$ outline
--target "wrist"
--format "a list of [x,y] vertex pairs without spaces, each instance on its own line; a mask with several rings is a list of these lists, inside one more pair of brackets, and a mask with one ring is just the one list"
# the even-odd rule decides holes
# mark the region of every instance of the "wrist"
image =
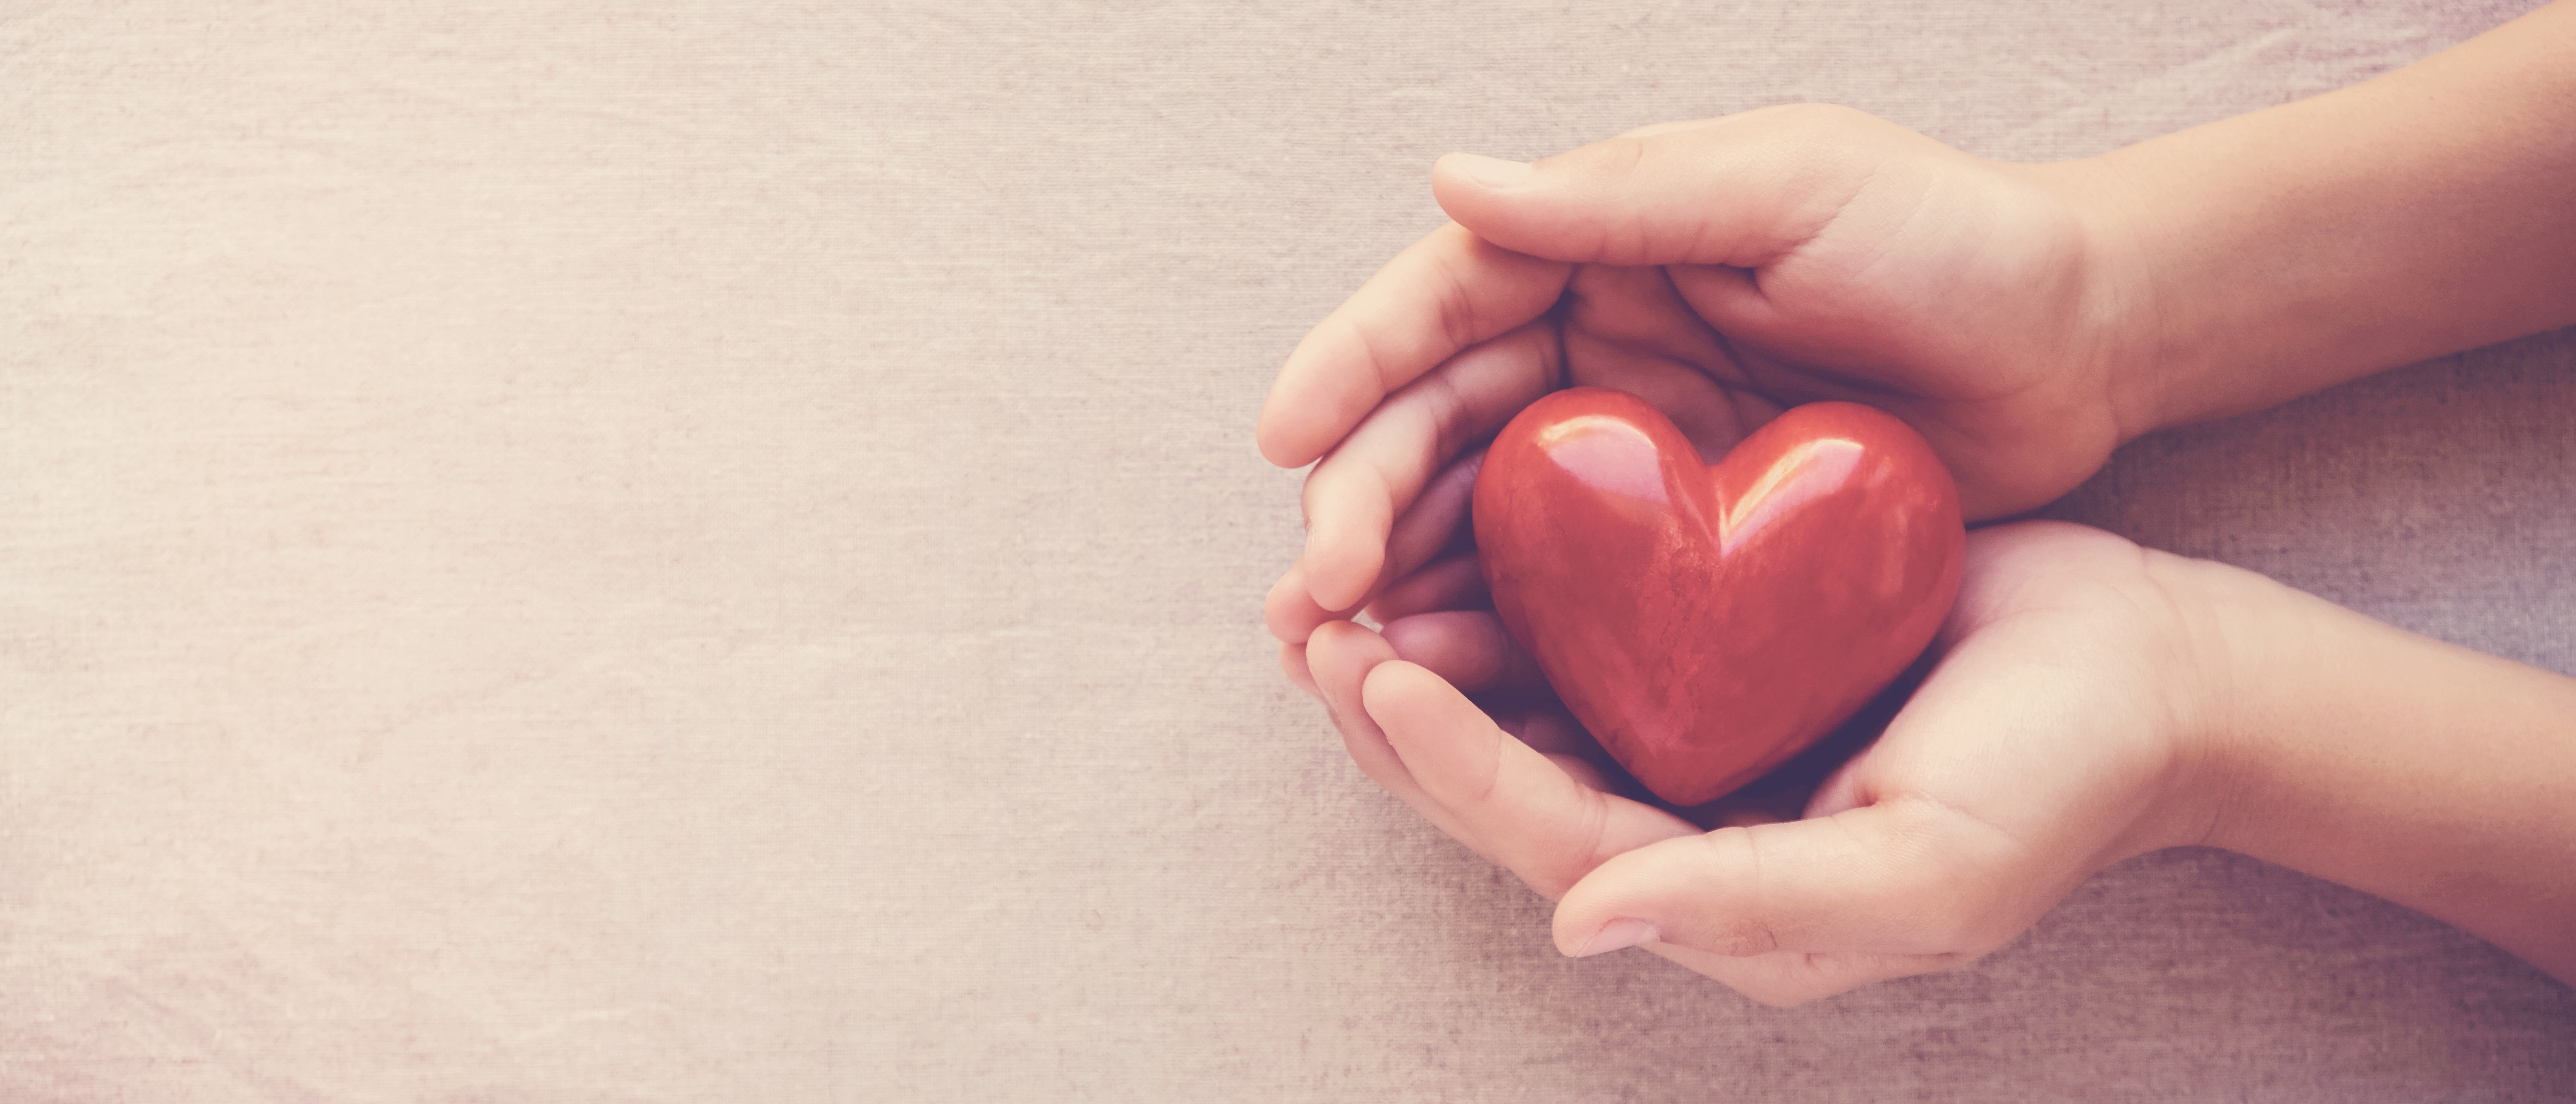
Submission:
[[2263,622],[2282,587],[2258,575],[2218,563],[2141,548],[2148,576],[2173,611],[2157,655],[2164,668],[2161,714],[2171,758],[2160,793],[2136,830],[2131,854],[2182,846],[2224,846],[2244,785],[2239,716],[2261,687],[2246,660],[2264,653]]
[[2165,557],[2165,574],[2181,579],[2193,596],[2195,635],[2193,682],[2196,706],[2176,740],[2188,762],[2192,835],[2185,843],[2219,848],[2260,857],[2262,828],[2247,812],[2264,804],[2259,794],[2281,757],[2276,742],[2285,735],[2277,721],[2318,691],[2310,684],[2315,660],[2305,641],[2316,628],[2308,623],[2307,596],[2256,573],[2212,561]]
[[2305,191],[2302,168],[2265,165],[2242,148],[2274,125],[2262,112],[2058,166],[2082,213],[2118,338],[2108,398],[2119,413],[2125,441],[2157,430],[2256,410],[2354,375],[2334,342],[2379,308],[2369,286],[2311,278],[2297,271],[2295,258],[2313,250],[2301,237],[2339,216],[2284,212]]
[[2141,226],[2154,216],[2141,208],[2141,197],[2125,186],[2114,167],[2096,158],[2029,167],[2034,180],[2060,198],[2082,231],[2089,348],[2093,348],[2092,381],[2117,430],[2117,445],[2191,418],[2175,413],[2173,379],[2188,362],[2186,343],[2178,340],[2168,319],[2179,307],[2183,288],[2161,280]]
[[2291,868],[2412,907],[2490,940],[2565,979],[2576,980],[2576,948],[2564,936],[2576,910],[2576,816],[2565,798],[2565,779],[2576,776],[2576,680],[2417,636],[2247,572],[2218,568],[2235,576],[2234,597],[2214,607],[2222,645],[2213,655],[2214,707],[2195,738],[2207,827],[2199,842]]
[[2576,206],[2566,202],[2565,182],[2576,169],[2576,5],[2561,2],[2430,59],[2352,87],[2174,133],[2049,169],[2083,214],[2127,339],[2112,393],[2126,435],[2244,413],[2388,368],[2576,322]]

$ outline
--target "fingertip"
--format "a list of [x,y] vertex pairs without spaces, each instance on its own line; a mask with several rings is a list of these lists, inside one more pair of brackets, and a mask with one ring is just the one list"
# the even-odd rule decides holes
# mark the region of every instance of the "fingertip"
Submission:
[[1372,589],[1385,565],[1384,537],[1349,539],[1328,523],[1320,523],[1310,537],[1308,549],[1299,565],[1309,595],[1314,605],[1325,611],[1350,611],[1359,607]]
[[1382,707],[1397,708],[1409,706],[1412,699],[1419,696],[1433,684],[1445,685],[1436,674],[1412,662],[1396,657],[1379,664],[1369,672],[1362,684],[1362,701],[1374,716]]
[[1454,180],[1460,180],[1493,191],[1504,191],[1526,184],[1536,177],[1534,164],[1463,152],[1455,152],[1442,156],[1434,165],[1435,179],[1445,176]]
[[1558,934],[1558,949],[1568,957],[1582,958],[1660,941],[1662,936],[1656,926],[1645,921],[1632,918],[1616,918],[1599,927],[1579,945],[1569,947],[1562,934]]
[[[1318,625],[1306,643],[1309,668],[1319,683],[1350,682],[1356,687],[1372,668],[1394,660],[1395,653],[1376,632],[1349,621],[1337,620]],[[1345,675],[1344,668],[1357,668]]]
[[1361,638],[1374,638],[1380,635],[1368,628],[1346,620],[1335,620],[1318,626],[1307,643],[1310,648],[1347,646],[1351,641]]
[[1279,661],[1283,672],[1293,684],[1309,695],[1320,699],[1321,695],[1307,660],[1307,648],[1302,644],[1284,643],[1280,646]]
[[[1609,926],[1623,919],[1653,927],[1660,942],[1668,931],[1686,938],[1693,933],[1675,930],[1667,909],[1676,893],[1687,896],[1692,890],[1683,872],[1697,868],[1687,861],[1691,849],[1701,846],[1710,834],[1694,832],[1648,843],[1610,856],[1588,872],[1562,895],[1552,922],[1552,936],[1561,950],[1577,957]],[[1734,888],[1709,886],[1702,889]]]
[[1274,585],[1265,597],[1263,614],[1266,628],[1284,644],[1306,644],[1316,627],[1333,619],[1331,612],[1315,606],[1311,598],[1302,566],[1292,565]]
[[1288,462],[1289,454],[1281,434],[1274,426],[1275,420],[1266,405],[1256,422],[1255,433],[1256,449],[1265,462],[1284,469],[1292,469],[1297,466]]
[[1495,229],[1497,218],[1506,207],[1511,193],[1535,178],[1535,166],[1467,153],[1451,153],[1440,158],[1432,168],[1432,186],[1435,200],[1460,227],[1480,237]]
[[1490,718],[1462,693],[1432,670],[1394,656],[1391,647],[1388,659],[1370,670],[1361,684],[1361,704],[1393,738],[1396,732],[1441,732],[1476,720],[1491,725]]
[[1306,438],[1312,434],[1301,434],[1286,410],[1288,404],[1281,399],[1282,387],[1275,387],[1257,419],[1255,432],[1256,446],[1265,460],[1277,467],[1294,470],[1313,463],[1324,450],[1320,447],[1312,447]]
[[1345,316],[1351,308],[1347,303],[1308,332],[1285,359],[1256,423],[1256,441],[1265,459],[1280,467],[1294,469],[1316,462],[1383,400],[1385,386],[1373,372],[1353,372],[1349,366],[1370,364],[1372,353]]

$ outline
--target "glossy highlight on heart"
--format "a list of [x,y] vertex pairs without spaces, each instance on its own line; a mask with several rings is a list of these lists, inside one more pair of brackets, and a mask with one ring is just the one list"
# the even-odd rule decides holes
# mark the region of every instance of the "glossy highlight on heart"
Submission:
[[1710,466],[1666,416],[1635,396],[1599,387],[1554,392],[1521,412],[1491,445],[1473,491],[1473,522],[1480,558],[1501,619],[1573,713],[1629,772],[1662,799],[1684,807],[1709,802],[1753,780],[1827,734],[1896,678],[1926,647],[1957,596],[1964,554],[1964,529],[1955,485],[1926,442],[1901,420],[1864,405],[1831,401],[1791,408]]

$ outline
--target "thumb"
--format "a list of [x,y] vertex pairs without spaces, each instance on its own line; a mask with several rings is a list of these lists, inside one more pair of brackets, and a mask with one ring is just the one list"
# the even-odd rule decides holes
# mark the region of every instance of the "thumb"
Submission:
[[1820,819],[1729,828],[1655,843],[1616,856],[1593,870],[1565,894],[1554,916],[1554,939],[1564,954],[1582,956],[1650,941],[1724,957],[1760,956],[1778,952],[1858,957],[1914,965],[1886,976],[1942,968],[1991,951],[2038,917],[2021,917],[2027,899],[2052,900],[2046,888],[2016,884],[2027,850],[1999,829],[1927,798],[1896,797]]
[[1446,213],[1477,236],[1510,250],[1551,260],[1618,265],[1702,264],[1754,268],[1771,263],[1824,230],[1892,155],[1940,144],[1859,111],[1823,105],[1786,105],[1705,122],[1651,127],[1528,165],[1460,153],[1446,156],[1433,169],[1434,194]]

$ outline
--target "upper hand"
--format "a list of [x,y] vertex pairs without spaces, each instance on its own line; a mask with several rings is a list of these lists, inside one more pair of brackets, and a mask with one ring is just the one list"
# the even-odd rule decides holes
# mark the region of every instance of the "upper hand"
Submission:
[[1438,471],[1543,393],[1585,383],[1632,391],[1667,412],[1711,460],[1789,404],[1848,398],[1890,410],[1923,432],[1956,476],[1969,519],[1995,518],[2045,503],[2089,476],[2136,427],[2124,401],[2122,365],[2136,359],[2137,286],[2088,221],[2080,180],[2066,171],[1986,162],[1858,112],[1809,104],[1648,128],[1529,166],[1453,155],[1434,168],[1435,195],[1456,221],[1405,250],[1309,334],[1288,359],[1260,417],[1261,450],[1283,467],[1318,463],[1307,484],[1308,549],[1270,596],[1271,628],[1289,642],[1359,606],[1409,566],[1389,559],[1389,534]]

